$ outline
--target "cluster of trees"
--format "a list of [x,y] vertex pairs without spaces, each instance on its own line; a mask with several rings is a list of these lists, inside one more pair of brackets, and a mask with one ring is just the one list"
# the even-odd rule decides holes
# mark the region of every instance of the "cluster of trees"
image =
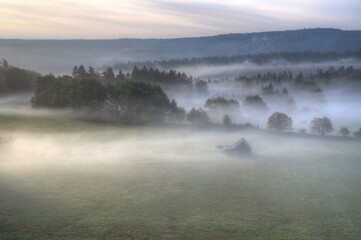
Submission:
[[356,137],[361,138],[361,127],[359,130],[354,132],[354,137]]
[[193,108],[186,114],[186,118],[189,123],[193,126],[200,128],[211,127],[224,127],[228,129],[251,129],[258,128],[258,126],[255,126],[247,122],[248,123],[240,124],[234,124],[228,114],[225,114],[222,119],[222,123],[221,124],[215,123],[211,121],[208,114],[204,109],[200,108]]
[[56,108],[75,107],[73,108],[82,107],[98,107],[108,98],[108,89],[97,80],[92,78],[75,78],[68,76],[56,77],[52,75],[46,75],[44,76],[40,76],[37,81],[35,87],[34,95],[31,102],[34,107],[45,107]]
[[356,69],[352,66],[346,67],[342,66],[337,69],[336,68],[331,66],[330,68],[326,70],[318,69],[315,73],[311,73],[309,76],[310,79],[313,79],[327,83],[340,79],[353,80],[359,80],[361,77],[361,69]]
[[[268,120],[267,127],[268,129],[272,129],[280,131],[292,130],[292,118],[287,115],[288,114],[277,112],[275,112],[270,116]],[[322,136],[334,131],[333,125],[331,120],[327,117],[322,117],[318,118],[314,118],[311,122],[310,127],[312,133]],[[339,133],[343,136],[345,137],[350,135],[350,130],[346,127],[341,127]],[[354,132],[354,137],[361,137],[361,127],[359,130]],[[299,132],[304,133],[307,131],[303,129]]]
[[[361,69],[356,69],[352,66],[346,67],[342,66],[337,69],[331,66],[327,70],[317,69],[315,73],[306,74],[302,72],[295,74],[289,71],[277,72],[279,73],[272,72],[268,72],[263,74],[259,73],[255,75],[249,76],[240,76],[235,80],[242,82],[247,86],[259,85],[260,84],[270,83],[278,86],[282,86],[290,84],[290,86],[295,88],[298,90],[310,90],[319,89],[319,85],[323,84],[327,85],[341,80],[344,81],[346,80],[351,81],[357,80],[361,78]],[[262,94],[278,94],[280,90],[274,89],[270,89],[270,85],[266,85],[268,86],[262,88]]]
[[291,63],[314,62],[320,62],[335,61],[344,59],[348,58],[361,59],[361,50],[359,51],[350,51],[341,53],[331,52],[324,53],[316,52],[296,52],[292,53],[290,52],[268,53],[262,53],[250,55],[217,56],[194,58],[172,59],[170,60],[156,61],[136,62],[120,63],[114,66],[117,68],[124,69],[131,69],[134,65],[152,67],[154,68],[158,66],[163,69],[167,69],[176,68],[182,66],[191,66],[199,64],[212,65],[221,65],[238,63],[251,62],[257,64],[266,64],[276,60],[283,60],[287,61]]
[[[292,126],[293,122],[291,117],[284,113],[278,112],[274,112],[269,118],[267,124],[267,129],[272,129],[280,131],[292,130]],[[316,134],[321,135],[323,135],[329,132],[333,131],[332,124],[330,120],[326,117],[322,117],[324,118],[316,118],[312,120],[311,125],[311,131]],[[300,132],[305,133],[305,129],[304,129]]]
[[[152,84],[141,81],[134,81],[128,80],[120,81],[113,85],[104,85],[99,80],[88,77],[72,77],[68,76],[56,77],[52,75],[39,76],[36,82],[34,94],[31,102],[34,107],[67,108],[88,108],[107,113],[118,120],[128,123],[158,123],[167,122],[180,124],[187,121],[192,125],[198,127],[207,127],[214,124],[210,119],[207,112],[201,108],[196,109],[194,108],[187,113],[183,108],[178,107],[176,102],[170,99],[159,85]],[[292,118],[285,113],[275,112],[268,118],[267,128],[281,131],[292,130]],[[310,127],[311,132],[320,135],[324,135],[334,131],[332,123],[330,119],[326,117],[312,119]],[[239,108],[239,102],[233,99],[227,99],[220,97],[207,99],[205,107],[209,109],[220,108]],[[247,97],[241,104],[248,106],[266,108],[262,99],[257,95]],[[247,127],[247,124],[243,125],[234,125],[227,113],[222,120],[223,126],[228,127]],[[351,132],[345,127],[340,128],[340,134],[347,137]],[[361,128],[353,134],[356,137],[361,137]]]
[[131,80],[143,81],[148,82],[164,85],[164,84],[168,84],[181,85],[191,87],[193,86],[193,81],[192,77],[188,77],[185,73],[181,73],[171,69],[172,70],[166,71],[160,71],[156,68],[154,68],[150,67],[149,69],[145,66],[144,65],[141,69],[134,65],[134,67],[130,75]]
[[[176,102],[170,99],[159,85],[147,83],[143,81],[123,80],[113,84],[104,85],[98,79],[86,77],[89,72],[85,71],[85,75],[74,74],[77,77],[65,76],[56,77],[51,75],[40,76],[36,83],[34,94],[31,100],[33,107],[64,108],[83,108],[90,109],[107,114],[112,117],[123,122],[135,124],[140,123],[159,123],[166,122],[178,124],[188,121],[192,125],[198,127],[206,127],[212,124],[206,111],[201,108],[196,109],[194,108],[187,113],[183,108],[178,107]],[[239,105],[238,101],[219,98],[217,99],[209,99],[208,104],[210,106],[214,104]]]
[[260,96],[256,95],[248,95],[250,96],[246,96],[246,97],[242,102],[242,104],[245,109],[254,110],[265,111],[267,110],[267,106],[266,104]]
[[47,75],[39,77],[36,85],[34,95],[31,101],[34,107],[67,108],[90,108],[99,111],[105,111],[118,119],[128,123],[161,122],[172,120],[173,121],[181,121],[185,114],[184,109],[179,108],[174,100],[171,101],[160,86],[138,81],[128,81],[130,80],[121,81],[114,85],[103,85],[98,80],[91,78],[75,78],[68,76],[56,77],[52,75]]
[[211,98],[207,99],[206,104],[205,102],[205,107],[209,109],[214,109],[223,108],[230,109],[239,108],[240,106],[239,102],[237,100],[233,99],[226,99],[222,97],[214,97],[216,98]]
[[[119,70],[116,75],[111,67],[107,67],[103,72],[99,73],[90,66],[88,70],[82,65],[73,67],[72,74],[74,78],[91,78],[99,80],[107,84],[115,84],[119,81],[130,80],[138,81],[142,81],[150,83],[157,84],[164,86],[182,86],[190,88],[193,88],[193,78],[188,76],[184,73],[179,72],[174,70],[165,71],[161,71],[157,68],[152,67],[148,68],[145,66],[139,68],[135,65],[129,73],[125,73]],[[195,89],[201,92],[207,92],[207,82],[200,80],[195,80]]]
[[[346,127],[341,127],[339,132],[340,132],[341,135],[345,137],[349,136],[350,134],[350,130]],[[354,132],[353,135],[354,137],[361,138],[361,127],[359,130]]]
[[222,113],[223,110],[223,112],[227,112],[227,110],[235,111],[239,109],[241,104],[244,109],[248,111],[258,111],[263,112],[267,110],[268,109],[267,105],[259,95],[248,95],[243,99],[241,103],[237,100],[232,98],[218,97],[212,97],[207,99],[204,106],[208,110],[212,111],[217,110],[217,112]]
[[22,69],[9,65],[9,64],[5,59],[1,59],[3,60],[0,60],[0,94],[28,91],[33,90],[36,80],[39,74],[33,71]]
[[[279,96],[279,99],[285,100],[286,106],[290,111],[294,110],[296,108],[296,104],[294,99],[293,97],[289,95],[288,89],[285,86],[280,93],[278,89],[275,89],[271,81],[269,84],[264,86],[261,88],[261,92],[262,96],[269,97]],[[313,92],[317,92],[319,90],[322,97],[322,90],[318,88],[315,90],[313,90]]]
[[[274,129],[279,131],[292,130],[292,122],[293,124],[292,118],[287,115],[288,114],[277,112],[275,112],[270,116],[268,120],[267,127],[269,129]],[[330,119],[326,117],[321,117],[323,118],[314,118],[311,122],[310,129],[311,127],[311,132],[322,136],[333,131],[333,127],[332,123]],[[305,133],[305,130],[303,128],[302,133]]]

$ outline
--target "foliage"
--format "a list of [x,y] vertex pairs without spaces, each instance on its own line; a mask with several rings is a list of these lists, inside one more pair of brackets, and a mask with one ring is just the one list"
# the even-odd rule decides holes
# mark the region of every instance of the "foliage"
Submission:
[[159,67],[166,69],[176,68],[180,66],[193,66],[198,64],[209,65],[223,65],[239,63],[249,62],[257,64],[266,64],[276,60],[283,60],[292,63],[315,62],[329,62],[336,61],[344,59],[352,58],[357,59],[361,59],[361,51],[359,50],[357,51],[337,52],[313,52],[307,51],[301,52],[283,52],[261,53],[249,55],[237,55],[221,56],[199,57],[187,58],[179,59],[161,60],[163,61],[134,62],[120,63],[116,65],[116,68],[130,69],[135,65],[140,65],[150,67]]
[[286,106],[289,111],[294,111],[296,108],[296,103],[293,97],[289,96],[287,100]]
[[334,130],[333,127],[332,123],[330,119],[326,117],[322,117],[324,118],[314,118],[311,122],[311,131],[319,135],[324,135],[333,131]]
[[269,84],[261,88],[261,91],[262,95],[271,95],[275,94],[274,89],[272,82],[269,83]]
[[217,97],[215,98],[211,98],[207,99],[206,104],[205,102],[205,107],[208,108],[239,108],[240,105],[238,101],[233,99],[226,99],[222,97]]
[[233,124],[229,115],[225,115],[222,120],[223,125],[228,128],[232,127],[233,125]]
[[102,76],[106,83],[114,83],[116,79],[115,75],[112,68],[110,67],[108,67],[103,73],[102,71]]
[[353,135],[355,136],[353,137],[361,138],[361,128],[357,131],[355,131]]
[[[102,73],[101,77],[91,66],[87,72],[82,65],[78,68],[76,65],[73,70],[73,77],[68,76],[56,77],[50,75],[40,76],[36,84],[34,95],[31,101],[34,107],[40,107],[63,108],[67,107],[76,108],[82,107],[95,108],[111,113],[111,115],[122,121],[129,123],[162,122],[167,121],[181,124],[185,119],[185,110],[178,107],[175,101],[170,101],[168,97],[159,85],[154,85],[140,81],[125,80],[126,76],[120,71],[115,77],[112,68],[108,68]],[[110,83],[106,86],[101,84],[100,80]],[[92,74],[96,78],[89,78]],[[113,84],[118,80],[115,85]]]
[[120,69],[117,75],[116,74],[116,79],[117,81],[121,81],[126,80],[126,76]]
[[167,121],[171,123],[180,124],[184,123],[186,119],[186,111],[184,108],[178,107],[176,102],[174,101],[176,100],[172,100],[171,102],[169,111],[167,115]]
[[107,96],[106,88],[98,81],[94,79],[88,78],[90,79],[84,78],[80,79],[67,76],[60,77],[56,78],[52,75],[47,75],[43,76],[40,76],[36,84],[34,95],[31,101],[33,106],[38,107],[53,107],[57,108],[72,107],[97,107],[106,100]]
[[198,93],[203,94],[204,94],[208,93],[208,89],[207,82],[203,80],[197,80],[195,83],[195,89]]
[[128,80],[126,81],[122,81],[117,83],[114,88],[111,88],[110,95],[110,101],[115,104],[116,113],[125,121],[129,123],[155,122],[164,121],[169,111],[173,108],[177,108],[176,104],[172,104],[168,97],[160,86],[147,83],[140,81],[132,81]]
[[1,64],[0,65],[0,94],[3,93],[11,93],[16,92],[29,91],[33,90],[38,73],[29,70],[17,68],[18,67],[10,66],[8,63],[5,59],[3,59]]
[[263,110],[261,111],[267,110],[267,105],[266,105],[261,97],[257,95],[249,95],[251,96],[247,96],[243,101],[242,104],[244,107],[253,109],[258,110]]
[[72,76],[75,78],[91,78],[99,80],[101,79],[101,75],[96,71],[95,70],[92,66],[89,66],[89,70],[87,71],[83,65],[80,65],[79,68],[76,66],[75,65],[72,72]]
[[192,108],[187,114],[187,118],[190,123],[195,126],[200,127],[204,127],[209,125],[210,123],[210,121],[208,115],[202,108],[197,108],[199,109]]
[[341,132],[339,133],[343,136],[349,136],[350,132],[348,128],[346,127],[341,127],[339,132]]
[[275,129],[279,131],[290,130],[292,129],[292,119],[287,114],[278,112],[275,112],[269,117],[268,122],[268,129]]
[[185,73],[181,73],[174,70],[165,71],[161,71],[156,68],[157,69],[151,68],[143,67],[140,69],[136,66],[135,65],[130,75],[130,79],[132,80],[141,81],[158,84],[166,85],[170,84],[175,85],[180,85],[190,87],[192,87],[192,78],[189,78]]

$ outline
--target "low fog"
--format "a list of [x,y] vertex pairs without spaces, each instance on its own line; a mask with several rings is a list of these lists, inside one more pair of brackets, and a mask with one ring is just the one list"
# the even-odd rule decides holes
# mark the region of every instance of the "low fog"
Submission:
[[180,66],[176,68],[179,71],[184,72],[196,78],[209,79],[234,79],[239,76],[244,75],[254,75],[260,73],[274,72],[276,73],[284,71],[289,71],[295,73],[301,72],[308,73],[314,72],[318,69],[326,69],[332,66],[337,68],[341,66],[352,66],[356,68],[361,68],[361,61],[357,59],[343,59],[336,61],[313,62],[295,63],[291,63],[285,60],[273,60],[266,64],[258,64],[253,62],[247,61],[243,63],[230,64],[224,65],[208,65],[202,64],[190,66]]
[[[301,164],[310,160],[321,161],[331,160],[335,154],[358,158],[361,153],[359,142],[315,139],[307,137],[284,136],[270,133],[264,133],[257,131],[199,131],[175,129],[163,129],[148,127],[133,128],[115,127],[106,127],[104,128],[64,132],[60,132],[55,129],[40,130],[35,132],[14,130],[11,134],[12,141],[2,144],[0,150],[1,154],[0,167],[2,174],[17,175],[21,177],[23,171],[40,171],[47,168],[56,168],[61,167],[70,169],[99,167],[103,168],[121,167],[122,165],[157,164],[163,163],[168,164],[204,164],[211,163],[221,164],[228,161],[241,164],[249,164],[252,160],[258,164],[280,164],[286,160],[296,164]],[[216,145],[223,145],[232,144],[242,137],[246,138],[252,146],[254,154],[240,158],[224,154]],[[2,130],[1,134],[5,135],[6,131]]]
[[[346,226],[352,234],[359,235],[359,188],[361,164],[358,158],[361,154],[360,141],[355,138],[320,137],[313,135],[280,133],[265,130],[269,115],[274,111],[287,112],[293,119],[293,132],[306,127],[308,134],[311,118],[327,115],[333,121],[336,135],[340,126],[347,126],[352,132],[360,127],[360,96],[349,88],[348,92],[344,89],[328,89],[323,92],[325,101],[316,103],[307,99],[304,95],[289,91],[296,101],[296,109],[290,111],[275,102],[265,99],[269,109],[264,112],[246,110],[242,106],[229,114],[235,124],[248,122],[259,125],[260,129],[246,130],[219,128],[194,128],[190,126],[149,126],[125,125],[103,121],[88,121],[89,116],[97,114],[90,112],[84,113],[80,110],[53,110],[30,107],[31,94],[21,94],[0,97],[0,193],[2,220],[10,226],[0,233],[0,237],[13,235],[16,228],[16,236],[26,236],[58,238],[80,236],[106,238],[110,236],[160,239],[175,236],[185,239],[219,236],[223,239],[233,238],[240,230],[257,234],[264,230],[263,236],[268,236],[270,232],[277,234],[292,225],[292,230],[303,237],[305,231],[297,226],[306,226],[321,236],[324,230],[321,220],[339,228],[327,230],[342,240],[347,234],[339,230],[340,226]],[[223,96],[243,101],[244,94],[251,93],[256,94],[259,89],[244,89],[242,83],[229,81],[224,83],[210,83],[206,94],[190,92],[168,91],[169,96],[177,101],[178,105],[185,108],[203,107],[208,97]],[[252,149],[252,155],[230,155],[215,146],[233,144],[245,137]],[[214,122],[221,121],[222,114],[215,115],[208,112]]]

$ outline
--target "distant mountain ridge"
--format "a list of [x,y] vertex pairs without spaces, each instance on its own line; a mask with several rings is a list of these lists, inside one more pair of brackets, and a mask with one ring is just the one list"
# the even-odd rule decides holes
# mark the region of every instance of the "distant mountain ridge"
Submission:
[[125,39],[103,40],[36,40],[0,39],[0,58],[5,58],[12,64],[35,69],[44,72],[70,72],[72,66],[81,64],[99,67],[106,65],[112,65],[118,62],[156,60],[214,56],[224,56],[280,52],[302,52],[306,51],[319,52],[342,52],[350,50],[361,50],[361,30],[347,31],[343,30],[318,28],[319,29],[311,29],[250,33],[241,33],[227,34],[205,37],[166,39]]

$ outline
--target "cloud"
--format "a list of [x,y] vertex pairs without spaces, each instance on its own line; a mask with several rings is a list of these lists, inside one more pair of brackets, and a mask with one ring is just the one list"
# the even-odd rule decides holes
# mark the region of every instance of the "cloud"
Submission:
[[233,32],[248,32],[278,30],[314,27],[333,27],[347,29],[359,29],[361,25],[361,16],[357,13],[361,6],[361,2],[354,0],[345,0],[341,2],[334,0],[322,0],[317,2],[309,0],[298,1],[294,0],[256,0],[246,0],[242,1],[228,0],[221,1],[209,0],[147,0],[105,0],[101,1],[91,0],[50,0],[46,1],[34,0],[0,0],[0,21],[2,25],[1,38],[113,38],[126,37],[159,38],[209,35]]

